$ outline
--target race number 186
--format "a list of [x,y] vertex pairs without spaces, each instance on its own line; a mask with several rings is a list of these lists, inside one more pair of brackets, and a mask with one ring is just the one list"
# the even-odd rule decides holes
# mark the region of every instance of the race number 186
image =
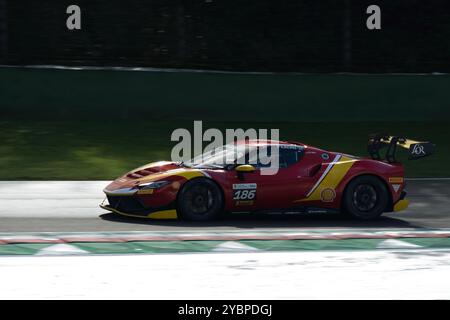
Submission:
[[255,199],[256,195],[256,190],[236,190],[238,191],[234,191],[234,194],[233,199],[236,200],[251,200]]
[[233,184],[233,199],[236,200],[253,200],[256,198],[257,184],[255,183],[249,183],[245,184]]

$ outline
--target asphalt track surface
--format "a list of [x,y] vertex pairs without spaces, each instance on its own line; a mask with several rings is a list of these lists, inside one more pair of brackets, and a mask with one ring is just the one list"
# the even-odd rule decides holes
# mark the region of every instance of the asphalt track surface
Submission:
[[234,214],[228,215],[217,221],[204,223],[186,222],[174,220],[154,220],[120,217],[102,210],[97,206],[103,200],[102,188],[107,185],[108,181],[82,182],[62,182],[52,181],[30,182],[4,181],[0,182],[0,232],[95,232],[118,231],[177,231],[206,230],[204,231],[275,229],[280,230],[297,228],[301,229],[314,228],[318,229],[341,228],[450,228],[450,179],[422,179],[407,181],[407,190],[411,205],[406,211],[386,214],[376,221],[364,222],[354,220],[341,215],[333,214],[297,214],[293,215],[267,214]]

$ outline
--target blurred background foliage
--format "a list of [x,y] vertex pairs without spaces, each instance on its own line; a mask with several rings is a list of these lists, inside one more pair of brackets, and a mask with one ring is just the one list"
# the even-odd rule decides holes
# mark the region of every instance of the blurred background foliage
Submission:
[[[186,120],[169,120],[147,121],[138,119],[132,122],[119,123],[103,119],[79,122],[68,119],[64,121],[0,121],[0,180],[69,180],[112,179],[146,163],[162,160],[170,160],[171,149],[177,142],[170,141],[172,130],[179,128],[187,128],[193,135],[193,122]],[[441,122],[426,123],[400,122],[335,122],[331,123],[321,122],[314,123],[276,122],[257,122],[247,123],[239,120],[226,122],[216,120],[203,122],[203,129],[217,128],[225,132],[226,128],[280,129],[280,139],[298,141],[325,149],[361,156],[367,156],[367,134],[374,132],[388,132],[412,137],[428,139],[438,145],[436,154],[427,158],[415,161],[406,160],[407,156],[406,150],[399,150],[399,159],[405,163],[407,177],[450,177],[450,168],[445,164],[450,162],[450,152],[448,146],[449,123]]]

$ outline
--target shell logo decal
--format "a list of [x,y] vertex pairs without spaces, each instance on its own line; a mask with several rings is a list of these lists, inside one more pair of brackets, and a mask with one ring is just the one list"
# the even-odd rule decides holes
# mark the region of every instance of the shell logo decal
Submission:
[[321,200],[324,202],[330,202],[334,201],[335,197],[336,197],[336,193],[334,189],[330,188],[326,188],[321,191]]

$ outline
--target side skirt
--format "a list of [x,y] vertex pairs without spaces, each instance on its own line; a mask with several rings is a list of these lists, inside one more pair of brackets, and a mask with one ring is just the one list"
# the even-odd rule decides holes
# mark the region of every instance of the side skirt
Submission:
[[298,208],[276,209],[269,209],[250,211],[233,211],[233,213],[255,213],[276,214],[295,214],[304,213],[308,214],[321,213],[340,213],[340,210],[336,209],[325,208],[317,207],[296,207]]

